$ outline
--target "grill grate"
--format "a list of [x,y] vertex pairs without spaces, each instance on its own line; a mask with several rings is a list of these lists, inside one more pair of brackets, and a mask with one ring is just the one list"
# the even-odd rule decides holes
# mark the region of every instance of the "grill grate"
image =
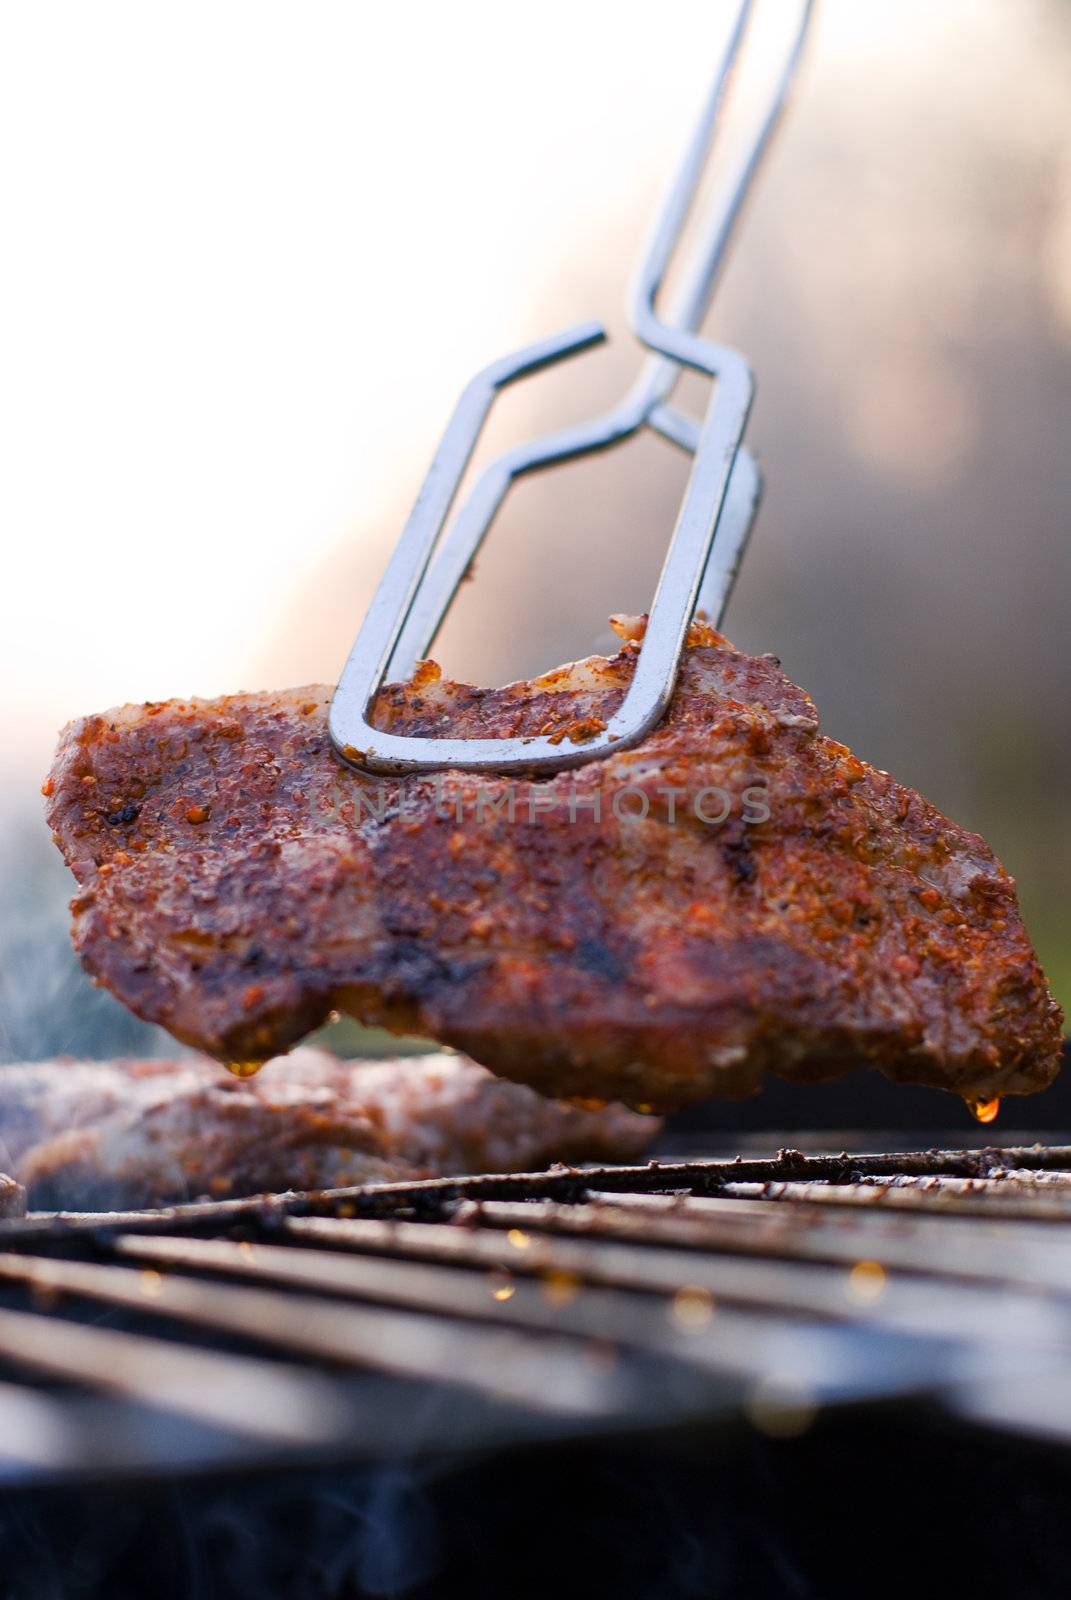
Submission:
[[149,1212],[42,1215],[0,1223],[0,1482],[15,1483],[443,1454],[541,1439],[718,1425],[741,1414],[772,1435],[801,1432],[821,1407],[923,1396],[970,1420],[1071,1440],[1071,1233],[1071,1147],[1035,1147],[870,1155],[804,1155],[788,1149],[772,1160],[703,1160],[442,1180],[191,1205]]

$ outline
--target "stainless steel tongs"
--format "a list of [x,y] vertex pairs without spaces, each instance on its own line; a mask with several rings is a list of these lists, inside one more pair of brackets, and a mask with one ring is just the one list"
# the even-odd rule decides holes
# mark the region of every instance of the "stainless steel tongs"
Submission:
[[[751,0],[741,0],[713,85],[640,268],[628,309],[631,329],[652,354],[623,402],[611,410],[566,430],[517,446],[487,466],[445,532],[447,519],[496,393],[507,384],[603,341],[607,332],[597,321],[570,328],[492,363],[472,379],[461,396],[339,679],[329,715],[330,739],[343,762],[360,769],[395,773],[446,769],[546,772],[577,766],[638,742],[661,718],[672,694],[688,628],[698,608],[717,624],[723,614],[749,535],[761,490],[760,474],[742,439],[753,395],[752,374],[740,354],[699,335],[734,222],[789,93],[813,8],[813,0],[803,0],[783,64],[731,179],[722,191],[677,303],[666,318],[657,311],[658,296],[696,196],[714,139],[725,92],[752,10]],[[649,614],[647,628],[628,693],[603,730],[573,746],[546,736],[464,739],[400,736],[378,730],[368,718],[376,695],[384,681],[403,679],[429,653],[456,592],[516,477],[622,442],[645,425],[692,454],[694,461]],[[668,399],[684,367],[715,380],[705,419],[700,424],[671,405]]]

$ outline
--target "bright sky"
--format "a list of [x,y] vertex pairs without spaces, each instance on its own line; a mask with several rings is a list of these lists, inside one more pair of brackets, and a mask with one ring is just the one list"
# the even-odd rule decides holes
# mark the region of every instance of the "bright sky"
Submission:
[[[720,46],[727,10],[706,0],[669,0],[661,10],[620,0],[545,0],[535,12],[480,0],[384,7],[324,0],[312,7],[261,0],[187,0],[183,5],[30,0],[4,7],[0,29],[0,203],[7,241],[0,269],[3,588],[0,592],[0,645],[7,742],[42,765],[62,719],[124,700],[244,687],[267,624],[284,610],[297,575],[410,498],[460,385],[479,363],[549,329],[534,319],[532,285],[556,281],[569,319],[610,309],[591,302],[607,243],[598,226],[640,191],[654,201],[678,154]],[[892,6],[865,0],[827,0],[813,48],[848,67],[888,55],[926,13],[927,0]],[[794,13],[794,0],[768,0],[766,12]]]

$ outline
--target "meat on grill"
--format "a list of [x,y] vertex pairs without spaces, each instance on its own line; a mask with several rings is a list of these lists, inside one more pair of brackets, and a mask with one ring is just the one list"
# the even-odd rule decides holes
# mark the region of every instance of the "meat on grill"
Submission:
[[[20,1179],[34,1208],[149,1206],[204,1196],[227,1196],[482,1172],[538,1170],[553,1162],[628,1160],[640,1155],[660,1128],[660,1121],[615,1106],[587,1110],[547,1100],[530,1089],[503,1081],[463,1057],[440,1054],[379,1061],[344,1061],[324,1050],[305,1047],[267,1065],[255,1078],[237,1079],[203,1056],[177,1060],[53,1061],[0,1067],[0,1165]],[[6,1197],[0,1177],[0,1215]]]
[[[386,780],[344,769],[328,744],[324,687],[130,706],[68,725],[48,784],[50,824],[82,888],[73,903],[75,943],[91,973],[137,1013],[220,1059],[264,1058],[290,1047],[338,1007],[367,1022],[453,1044],[495,1071],[552,1094],[616,1099],[658,1109],[755,1090],[765,1069],[802,1082],[830,1078],[868,1062],[894,1078],[983,1098],[1042,1089],[1057,1072],[1061,1021],[1020,918],[1013,883],[981,839],[820,731],[814,705],[769,656],[748,657],[700,622],[694,625],[667,716],[637,747],[539,781],[457,773]],[[446,682],[432,662],[378,696],[378,724],[399,733],[444,736],[552,734],[578,745],[619,706],[634,669],[643,620],[617,619],[622,650],[496,690]]]

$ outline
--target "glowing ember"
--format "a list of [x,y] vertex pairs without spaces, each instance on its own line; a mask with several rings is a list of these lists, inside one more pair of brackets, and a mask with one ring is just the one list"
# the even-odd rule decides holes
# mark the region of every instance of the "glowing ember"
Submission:
[[965,1103],[968,1109],[978,1122],[985,1124],[992,1123],[997,1117],[1000,1106],[1000,1097],[995,1097],[989,1100],[983,1100],[976,1098],[966,1098]]
[[514,1296],[516,1287],[507,1271],[494,1271],[490,1276],[492,1298],[499,1302],[506,1302]]
[[852,1268],[848,1277],[847,1290],[849,1297],[858,1304],[872,1304],[878,1300],[885,1291],[887,1284],[887,1275],[885,1269],[876,1261],[864,1260],[856,1263]]
[[517,1250],[526,1250],[532,1245],[531,1237],[521,1229],[511,1227],[507,1234],[508,1243]]
[[563,1271],[552,1271],[543,1276],[541,1287],[542,1296],[553,1305],[564,1305],[575,1299],[579,1291],[579,1280],[574,1274]]
[[146,1298],[154,1298],[161,1293],[163,1285],[162,1275],[158,1271],[151,1269],[145,1269],[140,1276],[140,1291]]
[[696,1331],[710,1322],[714,1312],[714,1299],[709,1291],[699,1286],[685,1285],[676,1292],[671,1303],[671,1315],[675,1323],[681,1328],[687,1331]]

